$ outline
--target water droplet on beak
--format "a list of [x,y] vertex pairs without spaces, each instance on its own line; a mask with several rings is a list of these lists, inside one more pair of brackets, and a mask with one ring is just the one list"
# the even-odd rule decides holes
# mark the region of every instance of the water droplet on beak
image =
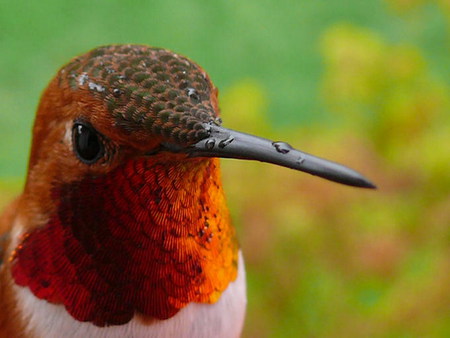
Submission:
[[225,139],[220,141],[218,145],[218,147],[222,149],[229,145],[232,141],[233,143],[234,138],[230,136],[231,137],[229,137]]
[[282,142],[273,142],[272,145],[279,153],[284,154],[288,153],[292,148],[288,143]]
[[215,145],[215,141],[214,139],[210,139],[206,141],[205,144],[205,148],[209,150],[213,149]]

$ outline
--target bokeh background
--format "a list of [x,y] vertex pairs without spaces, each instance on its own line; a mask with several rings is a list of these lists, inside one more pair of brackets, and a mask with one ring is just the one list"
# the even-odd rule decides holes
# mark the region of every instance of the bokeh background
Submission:
[[450,0],[228,0],[130,1],[108,0],[48,1],[0,0],[0,209],[20,191],[24,182],[33,116],[41,92],[60,66],[73,57],[99,45],[114,43],[142,43],[172,49],[193,59],[205,68],[219,88],[224,125],[278,140],[285,140],[300,149],[353,166],[377,183],[379,191],[364,191],[327,182],[311,176],[265,164],[226,160],[222,161],[225,188],[247,264],[249,305],[244,337],[450,337]]

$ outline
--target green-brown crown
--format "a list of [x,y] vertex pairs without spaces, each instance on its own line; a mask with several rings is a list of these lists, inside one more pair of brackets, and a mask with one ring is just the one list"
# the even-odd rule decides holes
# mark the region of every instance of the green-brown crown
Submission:
[[208,136],[208,132],[204,127],[204,123],[216,123],[221,120],[217,118],[216,90],[205,71],[196,64],[184,57],[167,50],[140,45],[111,45],[97,48],[73,60],[59,72],[59,83],[67,81],[71,89],[88,91],[93,96],[103,101],[108,112],[112,115],[116,126],[128,133],[145,130],[156,136],[160,136],[175,143],[183,145],[196,142]]

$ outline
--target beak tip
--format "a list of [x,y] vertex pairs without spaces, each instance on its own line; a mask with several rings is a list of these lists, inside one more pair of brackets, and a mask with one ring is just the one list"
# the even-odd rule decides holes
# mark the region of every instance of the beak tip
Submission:
[[358,181],[355,185],[356,187],[370,189],[377,189],[377,186],[371,182],[367,179],[363,177],[358,180]]
[[371,189],[376,189],[374,190],[378,189],[377,186],[372,183],[368,181],[367,181],[365,185],[361,187]]

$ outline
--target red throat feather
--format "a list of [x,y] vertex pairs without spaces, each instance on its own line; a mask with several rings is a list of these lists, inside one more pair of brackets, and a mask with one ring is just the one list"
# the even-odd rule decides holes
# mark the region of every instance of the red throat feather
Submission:
[[169,318],[190,302],[214,303],[232,280],[236,279],[237,247],[234,230],[231,226],[220,182],[218,160],[210,159],[172,160],[165,155],[157,155],[153,158],[131,160],[108,175],[96,178],[88,178],[53,192],[53,196],[60,201],[55,214],[51,216],[47,225],[31,232],[25,236],[19,248],[14,252],[12,272],[17,284],[29,287],[36,296],[54,303],[62,303],[73,317],[81,321],[89,321],[99,326],[127,323],[136,312],[160,319]]

